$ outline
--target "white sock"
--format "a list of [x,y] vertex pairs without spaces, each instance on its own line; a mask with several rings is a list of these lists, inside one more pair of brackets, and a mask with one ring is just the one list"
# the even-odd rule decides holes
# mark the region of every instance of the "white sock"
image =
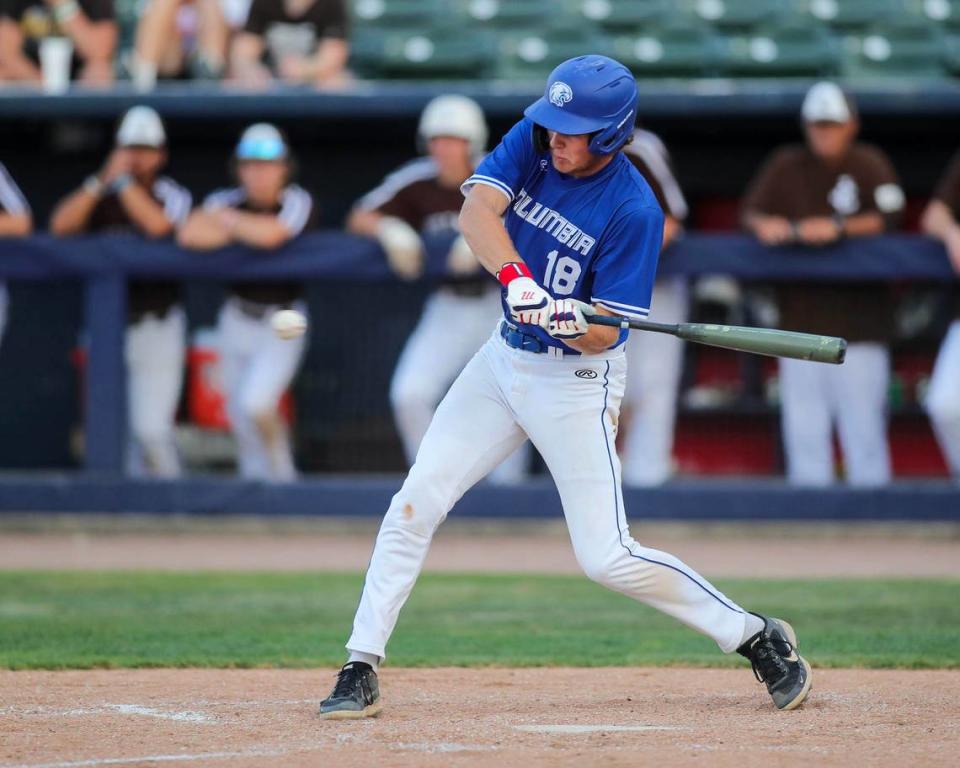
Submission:
[[376,655],[363,652],[351,651],[347,663],[360,661],[358,662],[368,663],[377,673],[380,661],[380,657]]
[[758,617],[748,612],[745,616],[745,622],[744,633],[740,642],[741,645],[747,641],[747,640],[763,630],[765,626],[765,622]]

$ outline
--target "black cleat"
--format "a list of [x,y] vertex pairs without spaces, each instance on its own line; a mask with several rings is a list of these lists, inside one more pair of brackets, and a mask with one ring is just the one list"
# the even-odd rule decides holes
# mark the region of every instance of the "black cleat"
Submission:
[[778,709],[789,710],[799,707],[807,697],[812,685],[812,675],[811,668],[807,661],[798,655],[796,634],[791,625],[784,621],[755,614],[765,622],[764,629],[750,638],[737,649],[738,653],[750,660],[757,680],[766,684],[767,689]]
[[369,664],[357,661],[348,663],[342,667],[331,695],[320,704],[319,714],[322,719],[357,719],[376,716],[382,709],[376,672]]

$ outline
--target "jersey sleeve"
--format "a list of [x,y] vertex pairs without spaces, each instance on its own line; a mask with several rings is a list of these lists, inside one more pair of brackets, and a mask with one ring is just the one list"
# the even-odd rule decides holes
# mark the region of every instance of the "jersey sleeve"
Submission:
[[662,239],[664,216],[659,209],[649,206],[635,209],[616,219],[605,234],[603,250],[593,265],[593,282],[591,303],[600,305],[616,314],[643,320],[648,316]]
[[22,192],[1,162],[0,165],[0,211],[4,212],[11,215],[22,215],[31,213],[30,206]]
[[283,194],[281,208],[277,215],[279,220],[293,237],[302,233],[307,227],[313,216],[313,201],[311,195],[299,185],[289,185]]
[[524,180],[537,162],[537,154],[533,145],[533,123],[525,118],[513,126],[493,151],[485,157],[473,175],[466,180],[460,188],[464,195],[475,185],[486,185],[498,190],[507,197],[508,203],[512,203]]
[[264,0],[253,0],[250,6],[244,28],[245,32],[261,36],[265,33],[269,21],[268,17],[266,4]]
[[864,157],[865,187],[862,201],[863,211],[872,211],[880,213],[883,218],[887,231],[892,230],[899,226],[905,204],[905,197],[896,172],[887,156],[877,148],[869,147]]

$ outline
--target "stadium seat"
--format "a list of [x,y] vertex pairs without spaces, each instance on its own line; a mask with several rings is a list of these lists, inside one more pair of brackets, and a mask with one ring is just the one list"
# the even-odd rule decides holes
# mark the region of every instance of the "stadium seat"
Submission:
[[836,74],[839,69],[840,59],[838,45],[826,29],[819,24],[795,24],[772,28],[763,28],[749,35],[736,35],[725,38],[719,67],[722,74],[730,76],[826,76]]
[[592,28],[577,28],[546,28],[543,32],[519,32],[499,35],[498,76],[505,79],[541,80],[557,65],[567,59],[589,52],[608,54],[611,48],[609,41],[593,33]]
[[488,76],[494,47],[490,38],[480,31],[464,36],[461,28],[432,27],[397,30],[371,29],[357,30],[352,43],[351,64],[361,75],[382,78],[436,78],[470,79]]
[[861,35],[846,39],[846,58],[845,75],[860,76],[899,77],[940,76],[944,74],[948,52],[946,48],[947,42],[941,30],[923,21],[905,21],[898,23],[887,23],[871,27]]
[[613,43],[613,55],[629,67],[637,77],[695,77],[713,74],[719,55],[718,37],[707,27],[699,24],[683,23],[679,22],[651,28],[637,35],[623,35],[615,37]]
[[566,16],[573,16],[574,0],[559,0],[555,3],[548,0],[463,0],[466,17],[469,23],[518,31],[543,29],[545,25],[555,25]]
[[380,27],[398,26],[405,27],[416,25],[428,25],[444,17],[445,4],[438,0],[355,0],[350,4],[355,25],[370,25]]
[[580,0],[577,10],[582,19],[605,31],[612,33],[637,34],[644,32],[650,25],[661,21],[668,14],[670,6],[667,0]]
[[921,8],[923,16],[933,22],[952,29],[960,28],[960,0],[922,0]]
[[718,29],[748,29],[764,23],[772,23],[783,17],[787,10],[784,0],[685,0],[680,7],[686,12]]
[[888,18],[904,17],[909,10],[903,0],[802,0],[799,11],[836,29],[845,30],[864,29]]

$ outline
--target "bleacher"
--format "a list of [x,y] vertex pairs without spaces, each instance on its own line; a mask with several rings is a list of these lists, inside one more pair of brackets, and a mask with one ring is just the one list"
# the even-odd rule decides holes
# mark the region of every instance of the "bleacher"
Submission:
[[353,0],[352,66],[360,77],[383,79],[476,79],[531,80],[542,78],[557,62],[586,50],[613,55],[628,64],[638,77],[773,77],[944,78],[960,73],[960,0]]

